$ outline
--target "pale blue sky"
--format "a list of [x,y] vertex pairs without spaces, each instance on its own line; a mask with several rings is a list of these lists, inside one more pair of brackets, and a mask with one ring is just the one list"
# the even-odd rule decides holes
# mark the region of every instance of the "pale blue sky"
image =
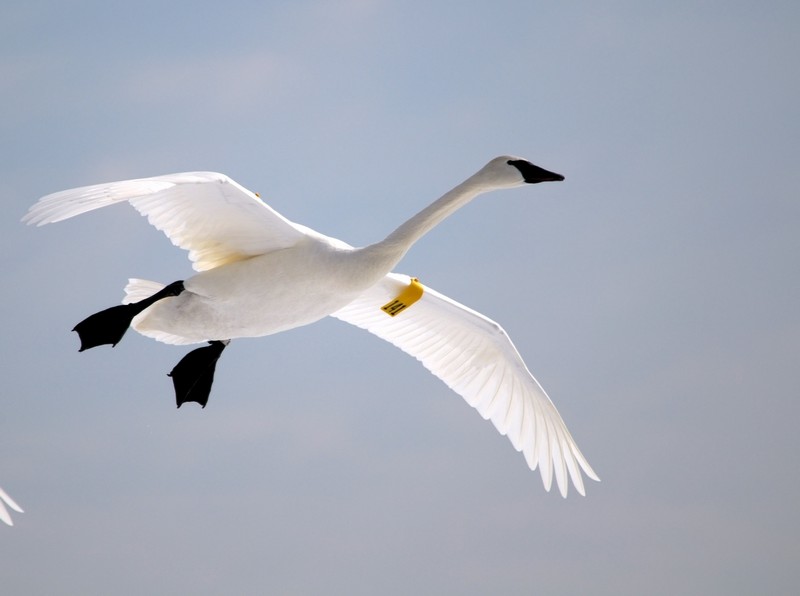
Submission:
[[[320,1],[276,2],[222,2],[25,2],[3,8],[0,30],[0,187],[7,215],[0,223],[4,285],[0,484],[26,509],[13,528],[0,527],[1,592],[11,594],[632,594],[789,594],[800,584],[798,503],[800,310],[799,81],[796,46],[800,7],[796,2],[467,2]],[[420,240],[398,269],[501,322],[553,400],[603,483],[589,483],[586,498],[549,494],[504,437],[412,359],[369,335],[332,320],[277,336],[234,342],[221,359],[209,407],[175,407],[167,373],[185,351],[130,334],[118,347],[79,353],[73,324],[120,299],[128,276],[171,281],[191,274],[186,256],[125,205],[36,230],[18,222],[28,206],[45,193],[98,182],[205,168],[228,173],[288,217],[356,245],[374,241],[498,154],[516,153],[566,176],[566,182],[486,195]]]

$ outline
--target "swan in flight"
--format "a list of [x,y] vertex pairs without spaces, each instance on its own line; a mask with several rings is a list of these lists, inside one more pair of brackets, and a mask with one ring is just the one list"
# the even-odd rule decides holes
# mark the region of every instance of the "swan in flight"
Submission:
[[330,316],[365,329],[415,357],[487,419],[521,451],[532,471],[538,467],[545,487],[549,492],[554,475],[562,496],[566,496],[570,477],[578,493],[585,494],[581,469],[590,479],[599,480],[575,443],[552,402],[529,371],[508,336],[497,323],[408,276],[391,271],[418,239],[475,197],[489,191],[548,181],[562,181],[564,177],[517,157],[503,156],[496,158],[393,231],[383,240],[359,249],[284,218],[254,194],[223,174],[210,172],[181,173],[81,187],[44,196],[31,208],[22,221],[41,226],[126,200],[179,248],[187,250],[197,275],[167,285],[131,278],[123,303],[90,316],[76,326],[82,350],[105,344],[116,345],[129,326],[144,335],[169,344],[209,343],[187,354],[171,372],[178,407],[186,401],[207,404],[217,360],[232,338],[264,336],[305,325]]
[[0,487],[0,519],[9,526],[13,526],[13,522],[7,507],[19,513],[23,513],[22,508]]

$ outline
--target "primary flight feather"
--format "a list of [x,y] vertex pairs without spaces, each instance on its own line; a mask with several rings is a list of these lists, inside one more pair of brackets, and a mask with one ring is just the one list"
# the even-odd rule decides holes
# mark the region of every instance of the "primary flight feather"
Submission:
[[23,513],[22,508],[0,487],[0,519],[9,526],[13,526],[13,522],[8,509],[21,513]]

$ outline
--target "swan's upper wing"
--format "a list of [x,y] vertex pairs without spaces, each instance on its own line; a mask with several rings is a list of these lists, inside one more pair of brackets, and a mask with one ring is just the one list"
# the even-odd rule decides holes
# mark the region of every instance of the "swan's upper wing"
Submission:
[[507,335],[497,323],[427,287],[421,299],[392,318],[380,309],[400,294],[410,281],[408,276],[390,273],[382,281],[346,307],[336,312],[332,316],[362,328],[388,341],[419,360],[422,364],[460,395],[486,419],[490,419],[501,434],[507,435],[514,447],[523,453],[531,469],[539,468],[546,490],[550,489],[554,472],[561,495],[566,496],[569,476],[578,492],[585,493],[580,469],[592,479],[599,479],[579,450],[552,402],[527,368]]
[[0,487],[0,520],[10,526],[14,525],[6,506],[20,513],[24,512],[15,501],[6,493]]
[[222,174],[211,172],[190,172],[101,184],[62,191],[42,197],[29,211],[23,219],[26,223],[40,225],[56,222],[96,209],[127,200],[158,229],[164,232],[175,245],[187,250],[196,270],[201,271],[211,269],[226,263],[291,246],[304,236],[301,229],[269,207],[256,195]]

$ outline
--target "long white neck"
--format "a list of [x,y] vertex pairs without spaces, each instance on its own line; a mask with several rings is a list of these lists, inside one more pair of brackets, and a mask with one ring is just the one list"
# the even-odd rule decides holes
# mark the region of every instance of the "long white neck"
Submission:
[[385,273],[391,270],[402,258],[415,242],[450,215],[465,205],[480,194],[487,191],[490,187],[480,182],[479,177],[475,175],[466,180],[445,194],[401,225],[381,241],[361,249],[366,256]]
[[492,190],[514,187],[546,181],[560,181],[564,179],[562,175],[547,171],[521,158],[509,156],[501,156],[493,159],[480,170],[415,215],[387,236],[384,240],[360,249],[352,249],[349,253],[353,281],[368,287],[392,270],[415,242],[450,215],[480,194]]

